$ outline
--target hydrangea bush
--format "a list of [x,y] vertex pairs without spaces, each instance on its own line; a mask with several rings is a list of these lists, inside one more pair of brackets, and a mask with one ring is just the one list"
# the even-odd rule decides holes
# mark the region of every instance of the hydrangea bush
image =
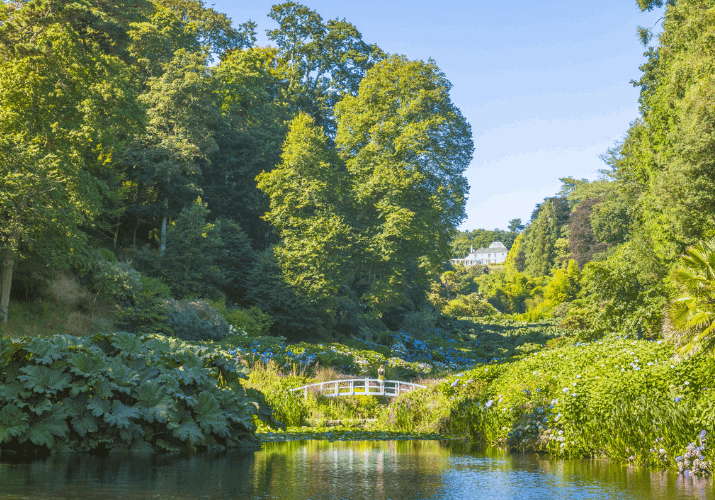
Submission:
[[466,371],[427,389],[403,395],[381,418],[386,425],[395,425],[406,431],[437,431],[470,436],[474,440],[526,450],[543,451],[562,457],[596,456],[614,458],[627,463],[671,468],[689,474],[710,474],[712,454],[705,444],[705,437],[714,430],[715,410],[715,362],[704,355],[677,362],[672,359],[672,347],[658,342],[607,338],[600,341],[542,350],[505,363],[493,363]]

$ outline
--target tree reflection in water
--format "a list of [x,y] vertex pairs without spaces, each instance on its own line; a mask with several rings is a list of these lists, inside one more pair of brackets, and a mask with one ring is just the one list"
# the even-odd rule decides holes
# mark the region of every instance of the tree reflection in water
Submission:
[[282,500],[333,499],[455,500],[470,499],[586,499],[671,500],[698,498],[715,500],[711,479],[684,479],[671,474],[622,466],[603,460],[554,460],[534,454],[510,454],[498,449],[477,450],[461,443],[429,441],[304,441],[299,442],[267,443],[256,453],[203,453],[190,456],[172,455],[135,456],[126,454],[101,457],[82,455],[59,455],[25,462],[11,461],[5,455],[0,462],[0,498],[85,499],[125,498],[130,499],[239,499],[278,498]]

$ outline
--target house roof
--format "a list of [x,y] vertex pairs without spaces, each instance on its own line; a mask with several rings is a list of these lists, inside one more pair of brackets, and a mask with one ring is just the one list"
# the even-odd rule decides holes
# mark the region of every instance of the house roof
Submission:
[[494,242],[487,248],[480,248],[474,251],[469,255],[483,255],[501,253],[507,253],[506,247],[500,242]]

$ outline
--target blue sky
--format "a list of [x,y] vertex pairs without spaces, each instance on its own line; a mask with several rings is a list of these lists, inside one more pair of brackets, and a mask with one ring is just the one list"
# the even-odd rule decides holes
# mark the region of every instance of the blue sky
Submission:
[[[307,0],[301,3],[318,12],[325,19],[344,18],[358,28],[367,43],[377,43],[385,52],[403,54],[412,59],[433,58],[453,84],[452,99],[471,124],[475,145],[474,159],[466,173],[470,186],[466,220],[460,230],[506,228],[509,220],[517,217],[527,222],[535,204],[559,190],[561,177],[597,179],[599,170],[605,166],[598,157],[622,137],[630,122],[637,118],[638,91],[628,81],[639,78],[644,49],[636,37],[636,26],[654,26],[663,12],[641,13],[634,0],[568,1],[515,0],[505,4],[484,1],[368,0],[349,2],[337,0]],[[213,7],[228,14],[236,24],[250,19],[258,23],[258,44],[269,44],[264,30],[277,26],[267,15],[275,1],[219,1]]]

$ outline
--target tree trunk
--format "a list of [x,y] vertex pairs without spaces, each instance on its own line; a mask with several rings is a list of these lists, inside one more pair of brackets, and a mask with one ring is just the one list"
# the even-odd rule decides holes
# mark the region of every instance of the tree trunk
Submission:
[[136,237],[137,231],[140,226],[140,219],[139,215],[136,215],[136,224],[133,230],[133,238],[132,249],[135,250],[136,248]]
[[116,225],[115,230],[113,241],[113,247],[116,252],[116,248],[117,250],[118,235],[121,223],[121,217],[118,217]]
[[165,251],[166,245],[166,234],[167,216],[163,214],[162,218],[161,229],[161,235],[160,254],[163,255]]
[[3,324],[7,324],[8,320],[8,311],[14,264],[14,259],[12,249],[8,248],[4,255],[2,273],[0,276],[0,322]]

